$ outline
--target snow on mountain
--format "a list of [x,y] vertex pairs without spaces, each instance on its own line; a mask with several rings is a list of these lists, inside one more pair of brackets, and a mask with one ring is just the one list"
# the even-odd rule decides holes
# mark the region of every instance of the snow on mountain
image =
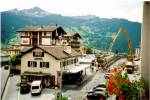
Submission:
[[33,7],[35,8],[21,10],[15,9],[8,11],[9,12],[17,15],[21,15],[35,17],[44,17],[49,15],[52,14],[45,11],[38,7]]

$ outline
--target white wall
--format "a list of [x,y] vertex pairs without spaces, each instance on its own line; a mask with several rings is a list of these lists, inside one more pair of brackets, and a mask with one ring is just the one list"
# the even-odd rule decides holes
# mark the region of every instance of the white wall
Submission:
[[42,45],[50,45],[51,43],[51,39],[49,38],[42,38]]
[[[44,57],[38,57],[36,58],[42,58],[42,60],[35,60],[36,57],[34,57],[33,58],[33,53],[31,52],[36,51],[43,51],[40,49],[34,49],[34,50],[28,53],[23,56],[22,55],[21,62],[21,73],[24,73],[25,71],[32,72],[40,72],[40,71],[44,73],[50,73],[51,75],[55,75],[55,83],[57,80],[57,71],[60,71],[60,62],[61,61],[57,60],[48,54],[46,53],[44,53]],[[41,62],[49,62],[50,65],[49,68],[40,68],[39,62],[40,63]],[[28,67],[28,61],[36,61],[37,63],[37,67]]]
[[150,2],[146,1],[148,2],[145,1],[144,3],[143,14],[142,30],[142,41],[141,46],[142,46],[141,50],[142,48],[141,52],[142,50],[141,55],[142,55],[141,58],[141,69],[142,77],[144,78],[145,82],[145,86],[147,94],[149,93],[149,80],[150,76],[149,78],[150,73],[149,75],[150,65]]

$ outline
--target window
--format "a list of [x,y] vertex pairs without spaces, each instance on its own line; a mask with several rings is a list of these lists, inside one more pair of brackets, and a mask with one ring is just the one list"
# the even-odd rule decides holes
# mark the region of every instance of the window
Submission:
[[74,59],[74,63],[76,63],[76,59]]
[[49,62],[40,62],[40,66],[41,68],[44,67],[49,68]]
[[67,60],[67,65],[69,65],[69,60]]
[[37,62],[35,61],[28,61],[28,67],[37,67]]
[[71,61],[71,64],[73,64],[73,58]]
[[65,61],[61,62],[60,63],[60,67],[65,67],[66,65]]
[[76,58],[76,64],[78,62],[78,58]]
[[45,31],[44,34],[45,37],[47,35]]
[[44,52],[33,52],[33,56],[36,57],[44,57]]
[[25,36],[28,36],[28,34],[29,33],[25,32]]
[[63,61],[63,67],[67,66],[66,65],[65,61]]
[[74,61],[74,63],[77,63],[78,62],[78,58],[75,58]]

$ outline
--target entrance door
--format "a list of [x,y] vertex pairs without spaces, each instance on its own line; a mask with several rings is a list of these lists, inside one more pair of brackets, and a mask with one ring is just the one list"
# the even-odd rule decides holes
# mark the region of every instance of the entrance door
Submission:
[[38,39],[37,38],[33,38],[32,41],[32,46],[34,46],[38,45]]

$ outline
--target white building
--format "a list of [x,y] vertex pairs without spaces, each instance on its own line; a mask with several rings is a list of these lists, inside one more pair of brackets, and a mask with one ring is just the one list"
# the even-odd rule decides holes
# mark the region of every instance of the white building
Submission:
[[80,53],[77,52],[69,46],[47,46],[49,47],[41,46],[35,46],[35,47],[23,49],[21,52],[22,52],[21,57],[21,75],[23,75],[27,76],[27,79],[28,83],[32,82],[33,80],[37,80],[42,79],[42,84],[46,86],[53,85],[59,85],[60,81],[60,71],[62,70],[63,72],[72,73],[77,73],[89,67],[89,65],[80,66],[78,60]]

